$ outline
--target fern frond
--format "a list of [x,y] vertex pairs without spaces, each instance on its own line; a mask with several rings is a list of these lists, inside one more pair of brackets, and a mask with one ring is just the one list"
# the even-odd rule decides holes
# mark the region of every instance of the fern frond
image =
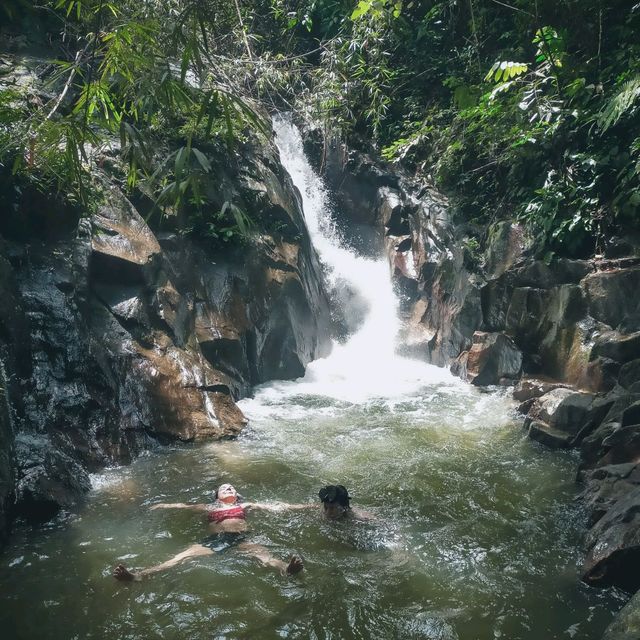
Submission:
[[601,111],[598,120],[598,126],[603,133],[616,124],[626,114],[631,111],[638,97],[640,97],[640,75],[636,75],[635,77],[627,81],[621,86],[619,90],[608,102]]

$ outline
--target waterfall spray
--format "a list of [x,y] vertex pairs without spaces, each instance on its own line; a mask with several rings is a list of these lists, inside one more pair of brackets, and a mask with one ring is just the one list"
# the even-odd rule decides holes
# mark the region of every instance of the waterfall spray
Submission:
[[274,119],[276,139],[282,162],[302,196],[304,215],[313,245],[326,268],[330,293],[341,279],[366,302],[367,314],[356,332],[343,343],[335,343],[330,357],[310,363],[305,377],[296,384],[295,393],[313,393],[356,401],[363,401],[373,397],[387,397],[410,392],[417,387],[436,382],[455,382],[448,372],[425,363],[400,357],[395,352],[397,335],[400,325],[398,314],[398,301],[394,293],[387,261],[383,258],[376,260],[359,256],[341,243],[332,220],[330,200],[324,183],[305,157],[300,132],[286,117],[279,116]]

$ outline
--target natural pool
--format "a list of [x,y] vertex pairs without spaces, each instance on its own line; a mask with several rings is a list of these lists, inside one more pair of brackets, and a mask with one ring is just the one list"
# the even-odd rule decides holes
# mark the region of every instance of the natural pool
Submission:
[[[579,582],[583,517],[575,501],[573,455],[548,451],[526,439],[511,417],[512,405],[505,395],[479,392],[434,370],[431,382],[408,393],[353,401],[321,394],[313,384],[281,383],[265,387],[242,406],[253,421],[238,441],[159,449],[125,468],[108,470],[94,477],[95,488],[83,510],[37,530],[20,527],[0,561],[0,626],[4,638],[369,638],[422,638],[446,640],[598,638],[622,602],[614,591],[595,590]],[[300,502],[314,501],[322,484],[341,482],[349,488],[355,504],[376,514],[374,522],[326,522],[314,511],[249,514],[253,539],[283,558],[295,550],[305,558],[304,575],[289,580],[230,550],[212,557],[197,559],[142,583],[120,584],[109,575],[119,560],[136,568],[163,561],[204,536],[203,518],[187,511],[149,511],[154,502],[210,501],[210,491],[222,481],[233,481],[247,500]]]

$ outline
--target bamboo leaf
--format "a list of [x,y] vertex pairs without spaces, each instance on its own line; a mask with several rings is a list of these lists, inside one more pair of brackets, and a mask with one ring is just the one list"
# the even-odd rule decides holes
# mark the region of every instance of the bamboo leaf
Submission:
[[191,151],[202,168],[205,173],[208,173],[211,169],[211,164],[207,157],[199,150],[194,147]]

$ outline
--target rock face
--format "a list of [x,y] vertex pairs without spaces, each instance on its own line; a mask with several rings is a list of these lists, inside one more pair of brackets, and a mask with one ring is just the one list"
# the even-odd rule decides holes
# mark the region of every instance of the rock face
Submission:
[[512,383],[520,377],[522,368],[522,354],[509,337],[501,333],[475,332],[472,339],[473,343],[469,350],[463,352],[453,364],[451,368],[452,372],[473,384],[482,386]]
[[635,640],[640,637],[640,593],[637,593],[623,608],[611,624],[606,630],[602,640]]
[[329,352],[329,311],[317,260],[305,231],[299,200],[271,145],[244,149],[245,162],[235,175],[218,174],[216,189],[269,229],[277,219],[278,233],[261,231],[236,254],[172,233],[155,233],[116,186],[103,179],[98,192],[102,201],[93,214],[83,214],[54,234],[31,227],[0,226],[0,288],[5,302],[0,312],[0,387],[0,537],[6,532],[8,512],[40,520],[76,503],[89,486],[88,473],[105,465],[129,461],[154,442],[232,437],[247,422],[234,401],[248,394],[253,385],[275,378],[288,379],[303,375],[307,362]]
[[404,352],[442,366],[450,366],[453,372],[477,385],[516,383],[521,375],[526,376],[515,391],[529,436],[553,448],[580,447],[582,474],[592,527],[586,541],[585,581],[596,584],[614,584],[631,591],[640,587],[640,498],[637,467],[640,462],[640,303],[637,294],[640,287],[640,262],[629,243],[614,242],[605,259],[577,260],[557,258],[548,263],[534,258],[530,252],[531,240],[520,225],[504,220],[485,229],[455,225],[446,199],[433,189],[372,162],[366,155],[328,148],[327,175],[337,193],[337,199],[348,203],[344,211],[361,225],[370,224],[382,239],[399,296],[405,326],[402,338]]

